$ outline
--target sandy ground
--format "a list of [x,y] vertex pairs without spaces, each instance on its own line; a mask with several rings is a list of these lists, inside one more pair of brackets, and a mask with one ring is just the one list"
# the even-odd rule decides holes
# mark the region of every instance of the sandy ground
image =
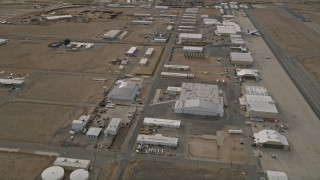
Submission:
[[316,50],[320,48],[320,38],[318,34],[308,27],[306,26],[294,16],[290,14],[284,9],[275,5],[268,5],[267,8],[259,9],[255,9],[254,12],[255,16],[267,27],[269,31],[280,47],[289,49],[294,50],[302,50],[300,49],[309,50]]
[[46,100],[59,101],[64,102],[87,103],[97,103],[103,95],[103,90],[102,86],[110,87],[112,85],[112,81],[110,80],[105,83],[102,81],[95,81],[91,79],[94,78],[87,75],[76,75],[54,74],[47,74],[40,77],[35,84],[25,90],[19,94],[19,97],[26,98]]
[[306,3],[290,3],[286,4],[289,5],[292,9],[296,11],[300,14],[304,16],[309,18],[312,21],[318,23],[316,24],[320,24],[320,7],[319,3],[313,2],[310,2]]
[[320,81],[320,70],[319,72],[320,64],[320,57],[318,56],[316,57],[300,57],[299,59],[300,63],[302,63],[305,68],[319,81]]
[[70,124],[73,119],[79,118],[81,112],[73,107],[50,105],[27,103],[9,103],[0,109],[1,122],[0,133],[0,137],[3,139],[12,140],[16,140],[28,142],[51,144],[61,144],[69,129],[66,124]]
[[207,166],[194,164],[170,163],[160,162],[156,160],[154,161],[130,161],[125,173],[124,178],[125,180],[132,179],[132,180],[137,179],[204,179],[227,180],[231,180],[235,179],[239,180],[247,178],[244,172],[227,169],[219,168],[215,168]]
[[39,174],[46,168],[48,167],[53,160],[53,158],[46,157],[33,155],[23,154],[9,153],[5,153],[1,152],[0,155],[0,179],[36,179]]

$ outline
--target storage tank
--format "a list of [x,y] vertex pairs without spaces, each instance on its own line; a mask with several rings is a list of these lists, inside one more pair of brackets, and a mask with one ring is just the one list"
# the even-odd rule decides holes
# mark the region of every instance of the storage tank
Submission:
[[70,180],[88,180],[89,178],[89,172],[87,170],[81,169],[76,169],[78,170],[74,170],[70,175]]
[[62,167],[58,166],[54,166],[50,167],[44,170],[41,175],[42,180],[62,180],[64,177],[64,169]]

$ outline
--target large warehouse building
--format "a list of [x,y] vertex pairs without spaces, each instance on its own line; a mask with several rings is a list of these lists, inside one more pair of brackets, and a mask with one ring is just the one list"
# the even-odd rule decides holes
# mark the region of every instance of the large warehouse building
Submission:
[[246,66],[252,66],[253,64],[253,59],[250,53],[242,53],[234,52],[230,52],[231,64],[235,65]]
[[254,138],[254,144],[261,147],[279,149],[284,149],[288,150],[289,148],[289,144],[285,136],[282,135],[277,132],[278,131],[272,130],[266,130],[266,129],[254,134],[253,136]]
[[137,83],[129,81],[125,81],[115,86],[112,90],[108,95],[108,98],[112,100],[119,101],[129,101],[133,102],[134,101],[137,94],[140,88],[140,87]]
[[182,83],[181,91],[179,100],[176,101],[174,111],[175,113],[190,114],[199,115],[214,116],[223,117],[224,115],[223,103],[222,92],[220,91],[219,90],[217,85],[206,84],[192,83]]
[[166,127],[175,128],[179,128],[181,123],[181,121],[177,120],[165,119],[153,118],[145,117],[143,123],[143,125],[150,126]]
[[168,137],[162,136],[162,134],[149,135],[145,135],[139,134],[137,138],[137,143],[142,144],[157,145],[173,147],[177,147],[178,142],[178,138],[172,137]]
[[247,115],[252,118],[261,118],[274,119],[277,117],[278,113],[275,103],[275,101],[269,96],[249,95],[245,95],[245,96]]

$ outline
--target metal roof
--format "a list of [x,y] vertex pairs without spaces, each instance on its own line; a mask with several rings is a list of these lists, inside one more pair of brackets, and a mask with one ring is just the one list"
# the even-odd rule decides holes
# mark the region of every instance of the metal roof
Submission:
[[145,135],[139,134],[137,138],[137,142],[139,143],[148,144],[154,144],[170,146],[177,146],[178,142],[178,138],[172,137],[168,137],[162,136],[162,134],[149,135]]
[[183,51],[192,51],[203,52],[203,47],[188,46],[183,46]]
[[267,170],[266,175],[268,179],[269,180],[288,180],[288,178],[285,172],[271,171]]
[[242,53],[234,52],[230,52],[231,61],[240,61],[253,62],[253,61],[252,57],[250,53]]
[[11,85],[21,85],[24,81],[24,80],[10,79],[0,79],[0,84]]
[[181,92],[181,87],[177,87],[169,86],[167,87],[167,91],[172,91]]
[[217,85],[208,84],[194,83],[182,83],[182,88],[180,96],[180,100],[197,99],[202,99],[207,101],[216,102],[216,103],[220,102],[219,95],[219,90]]
[[165,63],[164,68],[168,68],[171,69],[169,68],[176,69],[189,69],[189,66],[181,65],[166,65]]
[[112,99],[125,100],[134,100],[135,97],[137,93],[140,88],[138,84],[131,81],[125,81],[115,86],[108,95],[108,97]]
[[259,132],[255,133],[254,134],[254,142],[257,143],[265,144],[266,143],[277,143],[288,146],[289,144],[285,136],[282,135],[278,133],[278,132],[274,130],[269,130],[265,129]]
[[167,126],[180,127],[181,121],[179,120],[163,119],[153,118],[145,117],[143,123],[145,125],[163,126]]
[[111,30],[106,33],[104,35],[105,38],[113,38],[117,36],[121,31],[122,30]]
[[268,96],[268,92],[267,92],[266,88],[265,88],[261,86],[246,86],[245,88],[246,94],[251,95],[267,96]]
[[62,157],[58,157],[54,162],[53,164],[56,166],[66,167],[70,169],[70,168],[79,169],[79,168],[86,169],[88,168],[90,161],[91,160],[77,159]]
[[109,124],[106,129],[106,131],[110,131],[115,130],[121,125],[121,120],[122,122],[121,118],[112,118]]
[[194,39],[200,39],[201,41],[202,38],[202,34],[198,34],[188,33],[180,33],[179,37],[181,38]]
[[92,127],[91,126],[86,134],[88,136],[99,136],[100,132],[101,134],[102,128]]

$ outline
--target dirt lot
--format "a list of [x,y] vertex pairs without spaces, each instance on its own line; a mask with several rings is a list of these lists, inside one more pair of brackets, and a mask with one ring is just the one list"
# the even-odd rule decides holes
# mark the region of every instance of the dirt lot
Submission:
[[2,57],[0,62],[0,66],[4,67],[25,68],[39,69],[54,70],[75,71],[80,70],[82,66],[89,62],[97,53],[96,49],[85,50],[76,52],[67,52],[65,48],[61,47],[57,49],[49,48],[48,45],[55,41],[39,41],[35,40],[25,41],[17,41],[13,40],[8,42],[8,44],[4,46],[1,46],[0,51]]
[[[239,135],[230,136],[225,130],[217,133],[217,136],[208,135],[196,136],[189,136],[188,149],[190,157],[211,159],[215,159],[220,160],[226,162],[245,162],[246,160],[245,149],[244,145],[240,144],[240,142],[243,142],[243,137]],[[222,139],[221,142],[222,142],[220,145],[219,140],[217,139]]]
[[[163,50],[163,47],[153,47],[151,48],[155,48],[152,57],[148,58],[149,60],[147,65],[145,66],[140,66],[139,61],[140,63],[140,59],[138,59],[136,64],[131,73],[129,74],[144,75],[152,76],[154,71],[156,68],[161,55]],[[146,48],[145,48],[140,51],[143,53],[148,49]]]
[[316,50],[320,48],[320,38],[318,34],[308,27],[295,17],[287,12],[286,10],[276,5],[268,5],[267,8],[260,9],[256,9],[253,11],[255,15],[258,19],[269,31],[280,47],[289,49],[294,50],[302,50],[300,49],[309,50]]
[[316,24],[320,24],[320,7],[319,3],[313,2],[309,2],[305,3],[291,3],[286,5],[288,5],[294,10],[298,12],[300,14],[304,16],[309,18],[312,21],[318,23]]
[[299,60],[300,63],[303,64],[304,67],[319,81],[320,81],[320,70],[319,72],[320,66],[320,58],[319,56],[317,57],[300,57]]
[[156,161],[130,161],[125,173],[124,178],[126,180],[133,179],[131,180],[138,179],[205,179],[226,180],[230,180],[235,179],[239,180],[247,178],[245,174],[246,173],[233,170],[220,168],[215,168],[207,166],[202,165],[192,164],[167,163]]
[[27,142],[41,143],[48,144],[61,144],[69,129],[67,124],[71,124],[71,120],[78,118],[82,112],[82,110],[71,107],[50,105],[30,103],[9,103],[0,109],[1,122],[0,133],[0,138],[10,140],[17,140]]
[[180,71],[183,73],[193,73],[197,79],[206,80],[210,80],[223,79],[227,80],[227,79],[220,76],[220,73],[223,72],[224,68],[222,64],[222,63],[217,60],[219,58],[209,56],[205,59],[192,59],[184,57],[184,55],[178,52],[175,52],[172,56],[170,62],[170,64],[179,65],[188,65],[190,68],[190,70],[186,72]]
[[25,89],[22,93],[19,94],[19,97],[36,99],[58,101],[64,102],[85,103],[98,103],[101,98],[102,98],[103,94],[103,90],[102,86],[110,87],[113,82],[111,79],[106,81],[107,82],[101,81],[94,81],[91,76],[85,75],[76,75],[54,74],[45,74],[40,77],[35,84],[30,87]]
[[37,177],[44,169],[48,167],[53,160],[53,158],[24,154],[9,153],[5,153],[1,152],[0,155],[0,179],[36,179]]

